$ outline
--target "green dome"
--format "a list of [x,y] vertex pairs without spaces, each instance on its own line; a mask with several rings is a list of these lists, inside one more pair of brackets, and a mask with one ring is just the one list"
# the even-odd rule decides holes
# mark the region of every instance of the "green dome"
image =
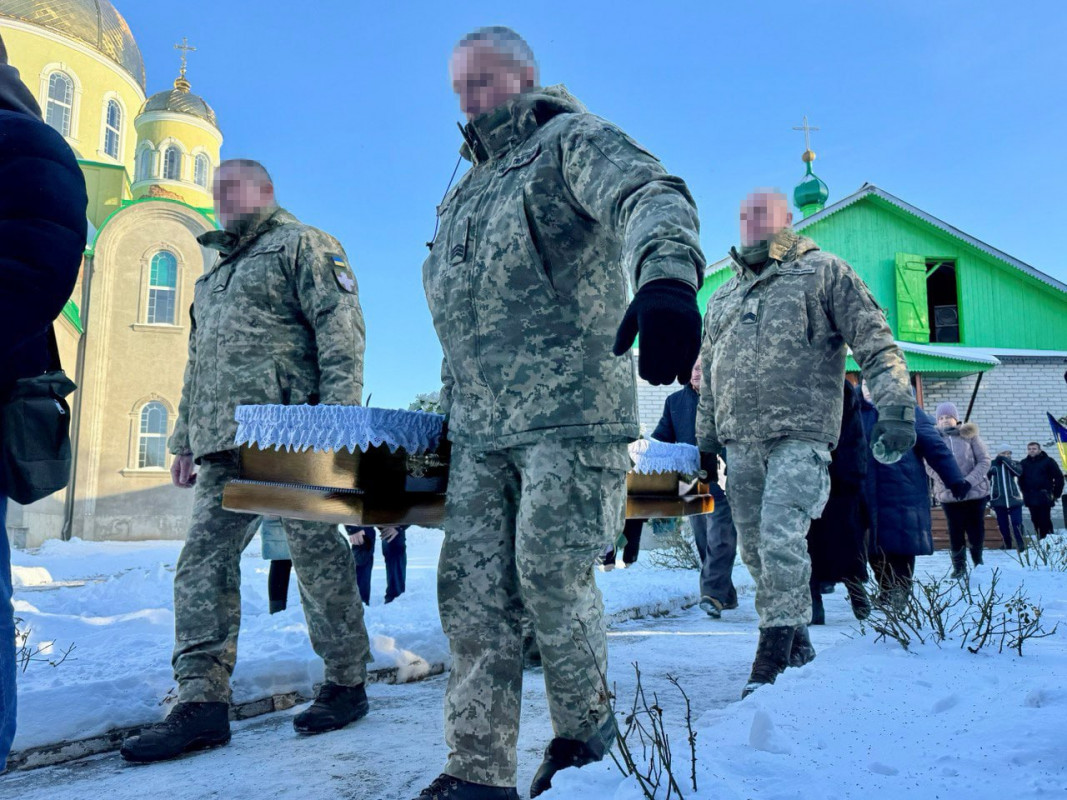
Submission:
[[829,196],[829,190],[826,184],[812,172],[811,162],[815,159],[813,153],[808,157],[809,150],[804,159],[807,165],[806,175],[796,187],[794,191],[794,204],[807,216],[823,208]]

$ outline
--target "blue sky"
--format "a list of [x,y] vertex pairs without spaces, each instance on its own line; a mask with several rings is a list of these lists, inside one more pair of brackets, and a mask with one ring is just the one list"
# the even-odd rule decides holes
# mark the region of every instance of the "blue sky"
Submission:
[[180,5],[143,0],[113,0],[134,31],[145,57],[150,93],[170,87],[179,63],[173,44],[185,36],[200,49],[189,57],[192,87],[216,109],[225,138],[223,155],[260,158],[272,171],[283,206],[341,239],[357,272],[368,329],[366,388],[375,406],[406,406],[416,393],[437,388],[440,352],[421,289],[421,267],[434,226],[434,212],[457,159],[459,112],[446,72],[451,46],[468,30],[486,24],[510,24],[526,37],[539,57],[543,84],[563,83],[594,112],[619,124],[687,181],[699,204],[705,253],[714,261],[735,241],[738,201],[752,185],[773,185],[790,191],[803,174],[803,135],[792,130],[805,114],[821,130],[813,135],[817,171],[838,200],[868,181],[1067,282],[1060,211],[1067,170],[1067,72],[1061,59],[1067,4],[895,0],[891,2],[605,2],[413,2],[392,4],[327,0],[185,0]]

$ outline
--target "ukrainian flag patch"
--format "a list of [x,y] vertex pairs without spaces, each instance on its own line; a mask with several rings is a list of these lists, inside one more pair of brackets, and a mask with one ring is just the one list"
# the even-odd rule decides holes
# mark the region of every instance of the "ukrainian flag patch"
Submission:
[[356,280],[349,265],[343,255],[334,253],[328,253],[327,256],[330,261],[337,284],[342,291],[352,294],[356,293]]

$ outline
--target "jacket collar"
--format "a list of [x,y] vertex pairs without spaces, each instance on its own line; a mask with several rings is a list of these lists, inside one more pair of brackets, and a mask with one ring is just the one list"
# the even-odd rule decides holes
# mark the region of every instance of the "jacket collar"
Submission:
[[221,255],[223,260],[229,259],[246,248],[268,232],[283,225],[298,222],[297,218],[285,209],[279,207],[262,212],[249,228],[246,234],[240,237],[235,233],[221,229],[207,232],[197,237],[197,241],[206,248],[217,250]]
[[819,249],[815,242],[810,238],[799,235],[789,228],[785,228],[774,235],[770,241],[767,266],[758,274],[745,263],[736,247],[732,247],[729,253],[732,268],[739,277],[751,280],[757,280],[777,273],[776,265],[791,263],[797,260],[807,253]]
[[499,106],[478,116],[460,128],[465,141],[460,151],[462,156],[477,165],[503,156],[526,141],[540,127],[559,114],[584,112],[586,108],[561,85],[547,87],[534,87],[511,98]]

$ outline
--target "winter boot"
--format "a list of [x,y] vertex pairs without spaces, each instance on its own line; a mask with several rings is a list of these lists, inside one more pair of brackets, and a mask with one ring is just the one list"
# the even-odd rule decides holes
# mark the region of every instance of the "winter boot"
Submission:
[[971,548],[971,556],[974,566],[978,566],[983,565],[983,548],[981,546]]
[[530,798],[536,798],[551,787],[551,780],[558,771],[571,767],[581,767],[602,760],[615,737],[614,720],[608,720],[599,733],[588,741],[560,738],[552,739],[545,751],[543,760],[535,775],[530,788]]
[[748,683],[744,688],[742,694],[742,700],[763,685],[772,684],[788,665],[796,628],[792,626],[778,626],[774,627],[761,628],[757,651]]
[[425,787],[414,800],[520,800],[515,787],[497,787],[469,782],[443,773]]
[[120,754],[127,762],[146,763],[172,759],[184,753],[224,745],[230,741],[229,704],[224,702],[179,702],[164,721],[145,728],[137,735],[129,737],[122,744]]
[[849,581],[846,586],[853,613],[856,619],[862,621],[869,617],[872,609],[872,604],[862,584],[857,582]]
[[951,557],[953,570],[950,577],[953,580],[961,580],[966,579],[967,575],[966,562],[966,552],[962,550],[952,552]]
[[699,603],[699,608],[703,611],[710,617],[714,619],[720,619],[723,608],[723,604],[711,597],[703,596]]
[[813,661],[816,655],[816,652],[810,638],[808,628],[805,624],[796,627],[791,646],[788,662],[788,667],[801,667]]
[[340,729],[365,716],[370,709],[364,685],[344,686],[327,682],[321,686],[313,703],[293,719],[293,727],[300,734],[316,734]]
[[810,624],[815,625],[825,625],[825,611],[823,599],[821,594],[816,587],[812,593],[812,615]]

